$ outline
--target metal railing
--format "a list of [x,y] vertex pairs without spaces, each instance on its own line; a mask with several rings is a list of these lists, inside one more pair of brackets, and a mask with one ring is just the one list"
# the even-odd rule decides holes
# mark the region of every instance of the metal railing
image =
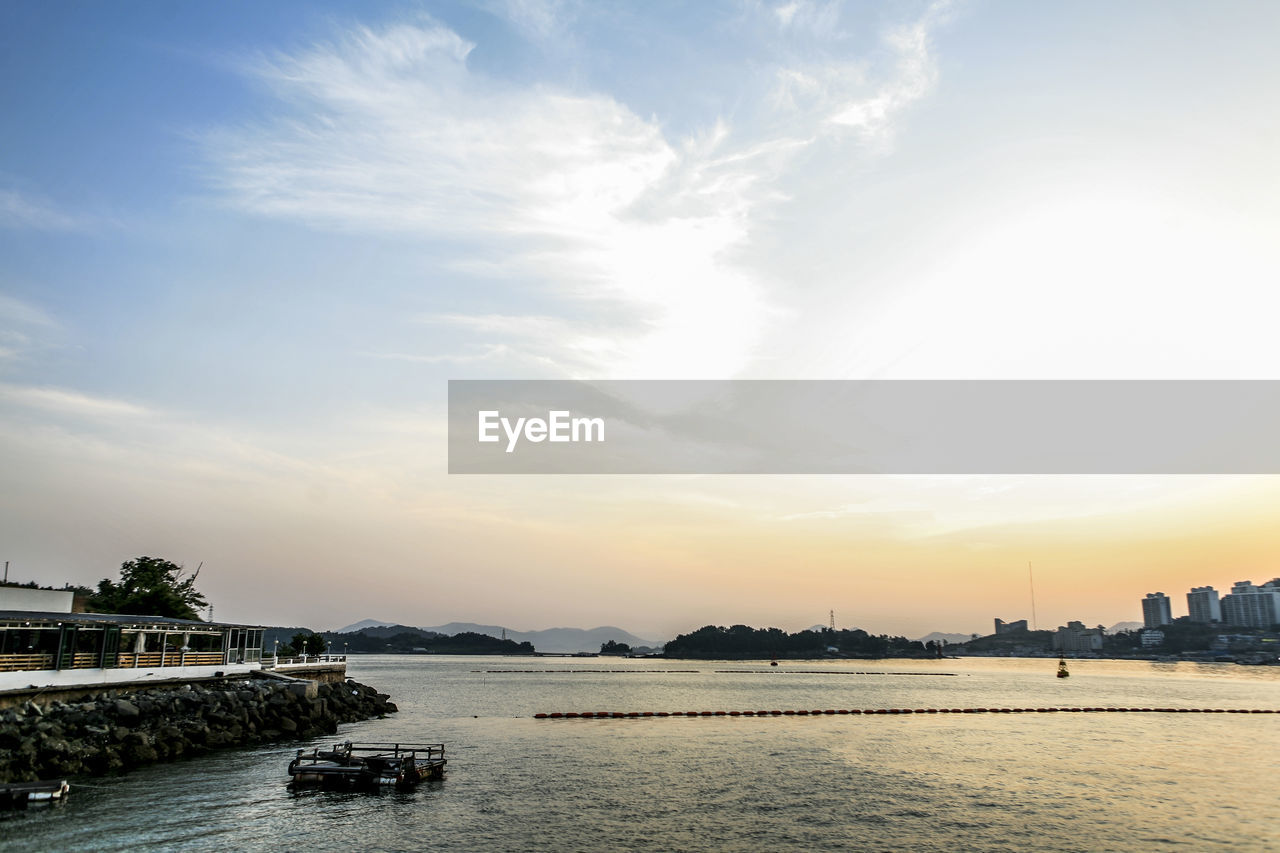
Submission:
[[[118,652],[113,663],[109,656],[107,663],[115,668],[131,669],[144,668],[207,666],[223,666],[226,662],[226,653],[219,651],[198,652],[194,651],[168,650],[149,652]],[[57,669],[55,654],[0,654],[0,671],[29,671],[52,670]],[[90,669],[99,668],[102,662],[99,652],[76,652],[64,661],[63,669]],[[317,656],[298,659],[302,661],[317,661]],[[332,656],[341,659],[345,660],[345,656]]]
[[264,654],[262,658],[263,668],[275,668],[283,666],[307,666],[326,663],[345,663],[348,655],[342,654],[302,655],[294,657],[285,657],[269,656]]

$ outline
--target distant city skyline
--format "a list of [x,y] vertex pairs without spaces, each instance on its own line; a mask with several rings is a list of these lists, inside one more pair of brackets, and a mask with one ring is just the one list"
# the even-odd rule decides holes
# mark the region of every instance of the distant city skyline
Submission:
[[141,554],[194,566],[220,620],[330,627],[369,617],[431,625],[457,620],[535,628],[616,624],[643,636],[669,636],[711,623],[800,629],[826,620],[890,635],[988,631],[994,617],[1031,618],[1025,564],[1034,562],[1038,627],[1131,621],[1144,594],[1278,575],[1280,477],[448,476],[446,466],[446,382],[451,379],[1280,379],[1280,242],[1278,5],[1241,2],[1023,4],[970,2],[606,4],[497,0],[475,3],[170,3],[1,5],[0,259],[0,551],[15,578],[91,585]]
[[[1268,628],[1280,623],[1280,576],[1255,585],[1251,580],[1235,581],[1223,596],[1212,584],[1192,588],[1185,594],[1186,608],[1185,618],[1191,621],[1206,624],[1218,623],[1224,626],[1262,628]],[[1173,615],[1172,598],[1161,592],[1147,593],[1141,602],[1144,626],[1149,629],[1169,624],[1178,617]]]

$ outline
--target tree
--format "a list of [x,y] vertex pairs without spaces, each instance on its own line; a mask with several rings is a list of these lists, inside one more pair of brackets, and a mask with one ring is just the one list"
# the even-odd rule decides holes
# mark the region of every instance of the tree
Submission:
[[97,592],[88,600],[88,607],[93,612],[159,616],[195,620],[199,620],[198,611],[208,606],[205,598],[194,586],[200,568],[184,579],[184,568],[167,560],[143,556],[122,564],[119,583],[106,578],[99,582]]
[[295,654],[308,655],[320,655],[325,653],[328,644],[324,637],[315,633],[299,632],[294,634],[289,644]]
[[601,645],[600,654],[605,655],[627,655],[631,653],[631,649],[629,645],[625,643],[617,643],[612,639]]

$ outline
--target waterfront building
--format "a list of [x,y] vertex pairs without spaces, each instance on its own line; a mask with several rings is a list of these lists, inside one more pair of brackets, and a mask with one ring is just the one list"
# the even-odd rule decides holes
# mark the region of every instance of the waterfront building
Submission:
[[1193,588],[1186,594],[1190,622],[1209,624],[1222,622],[1222,612],[1218,592],[1211,586]]
[[[208,677],[248,673],[261,667],[262,628],[258,626],[122,614],[74,613],[62,610],[0,609],[0,692],[31,688],[81,687]],[[6,595],[5,600],[12,604],[15,598]]]
[[1144,627],[1150,629],[1158,628],[1163,625],[1167,625],[1172,623],[1170,599],[1162,592],[1147,593],[1142,603]]
[[1089,652],[1102,650],[1103,641],[1103,628],[1087,628],[1080,621],[1069,621],[1067,626],[1060,626],[1052,637],[1053,650],[1064,652]]
[[1221,607],[1222,620],[1225,624],[1236,627],[1268,628],[1280,622],[1280,577],[1267,582],[1261,586],[1256,586],[1248,581],[1240,581],[1234,584],[1230,593],[1222,598],[1220,603]]
[[1149,629],[1141,631],[1140,636],[1141,644],[1143,648],[1148,648],[1160,645],[1164,642],[1165,635],[1163,631],[1156,629]]
[[1011,622],[1007,622],[997,617],[994,621],[995,634],[999,635],[1017,632],[1024,632],[1028,630],[1028,623],[1026,619],[1018,620]]

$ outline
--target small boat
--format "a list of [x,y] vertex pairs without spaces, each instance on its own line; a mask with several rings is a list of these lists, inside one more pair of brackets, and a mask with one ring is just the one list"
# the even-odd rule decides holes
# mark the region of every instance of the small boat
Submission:
[[311,786],[352,790],[376,790],[386,787],[411,788],[421,781],[443,778],[446,763],[444,744],[400,743],[380,743],[358,744],[347,741],[329,749],[299,750],[289,765],[290,785],[296,787]]
[[1064,657],[1060,657],[1057,673],[1057,678],[1067,678],[1070,674],[1067,667],[1067,664]]
[[775,666],[775,667],[779,665],[777,659],[775,654],[770,661],[770,666]]
[[0,809],[22,809],[34,805],[59,805],[69,792],[69,784],[64,780],[49,780],[0,784]]

